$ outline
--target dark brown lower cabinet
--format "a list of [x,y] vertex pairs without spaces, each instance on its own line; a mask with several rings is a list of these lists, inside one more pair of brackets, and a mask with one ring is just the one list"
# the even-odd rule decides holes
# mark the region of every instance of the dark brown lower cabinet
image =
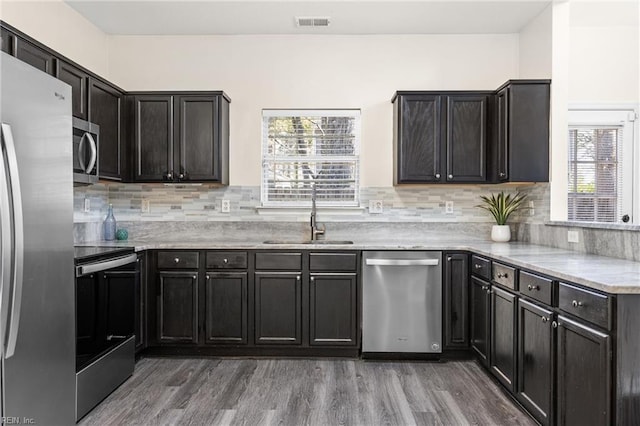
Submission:
[[559,315],[557,323],[558,328],[557,375],[557,425],[611,425],[611,339],[609,335]]
[[255,272],[254,277],[255,317],[254,322],[255,344],[260,345],[300,345],[302,341],[302,281],[300,272]]
[[552,398],[554,370],[553,365],[553,312],[523,299],[518,299],[518,365],[517,398],[534,417],[543,425],[549,425],[552,421]]
[[501,289],[496,286],[492,286],[491,295],[491,345],[490,365],[492,372],[500,382],[512,392],[515,392],[516,358],[516,296],[509,292]]
[[357,281],[356,274],[343,274],[317,273],[310,275],[310,345],[357,345]]
[[468,254],[464,253],[445,253],[444,276],[444,321],[445,349],[464,349],[469,347],[469,343],[468,292]]
[[490,321],[491,303],[490,287],[489,283],[472,275],[470,286],[470,314],[471,318],[470,337],[470,341],[472,349],[476,354],[481,362],[488,367],[490,359],[489,345],[491,333]]
[[158,341],[162,343],[198,343],[198,271],[161,271],[157,274],[159,278],[157,298],[157,315]]
[[147,273],[146,252],[138,254],[137,264],[138,262],[137,268],[139,272],[138,279],[136,279],[135,296],[135,326],[134,330],[135,336],[135,349],[136,353],[144,349],[146,345],[146,287]]
[[248,341],[247,323],[248,319],[248,274],[244,272],[207,272],[205,287],[205,344],[232,344],[245,345]]

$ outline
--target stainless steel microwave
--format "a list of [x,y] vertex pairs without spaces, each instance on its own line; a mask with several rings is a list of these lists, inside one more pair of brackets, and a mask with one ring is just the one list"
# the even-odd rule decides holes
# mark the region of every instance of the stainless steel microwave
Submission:
[[89,185],[98,182],[98,173],[99,163],[98,159],[99,149],[99,126],[95,124],[73,117],[73,164],[74,186]]

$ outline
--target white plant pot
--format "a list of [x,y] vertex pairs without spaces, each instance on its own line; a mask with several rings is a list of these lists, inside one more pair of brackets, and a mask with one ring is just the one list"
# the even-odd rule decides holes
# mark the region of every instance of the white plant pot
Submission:
[[493,225],[491,233],[491,239],[496,242],[506,242],[510,241],[511,233],[509,225]]

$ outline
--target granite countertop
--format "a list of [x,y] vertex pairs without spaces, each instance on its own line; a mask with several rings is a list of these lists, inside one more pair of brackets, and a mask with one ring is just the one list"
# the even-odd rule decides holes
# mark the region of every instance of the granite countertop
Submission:
[[354,244],[299,244],[295,243],[277,244],[266,244],[262,241],[255,241],[255,238],[238,236],[233,238],[226,238],[222,241],[216,241],[210,237],[190,236],[182,235],[180,240],[164,239],[153,239],[87,243],[82,245],[95,246],[134,247],[136,251],[155,249],[249,249],[257,250],[272,249],[313,250],[460,250],[469,251],[522,268],[613,294],[640,294],[640,262],[587,254],[561,249],[519,242],[499,243],[457,235],[437,235],[413,240],[404,238],[400,241],[381,240],[364,237],[354,239]]

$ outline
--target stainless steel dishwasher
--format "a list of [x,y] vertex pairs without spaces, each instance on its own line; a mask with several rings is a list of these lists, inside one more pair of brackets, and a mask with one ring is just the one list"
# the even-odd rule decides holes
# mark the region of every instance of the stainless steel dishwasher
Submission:
[[363,298],[362,351],[365,356],[369,353],[442,353],[442,252],[426,251],[364,251],[363,256]]

